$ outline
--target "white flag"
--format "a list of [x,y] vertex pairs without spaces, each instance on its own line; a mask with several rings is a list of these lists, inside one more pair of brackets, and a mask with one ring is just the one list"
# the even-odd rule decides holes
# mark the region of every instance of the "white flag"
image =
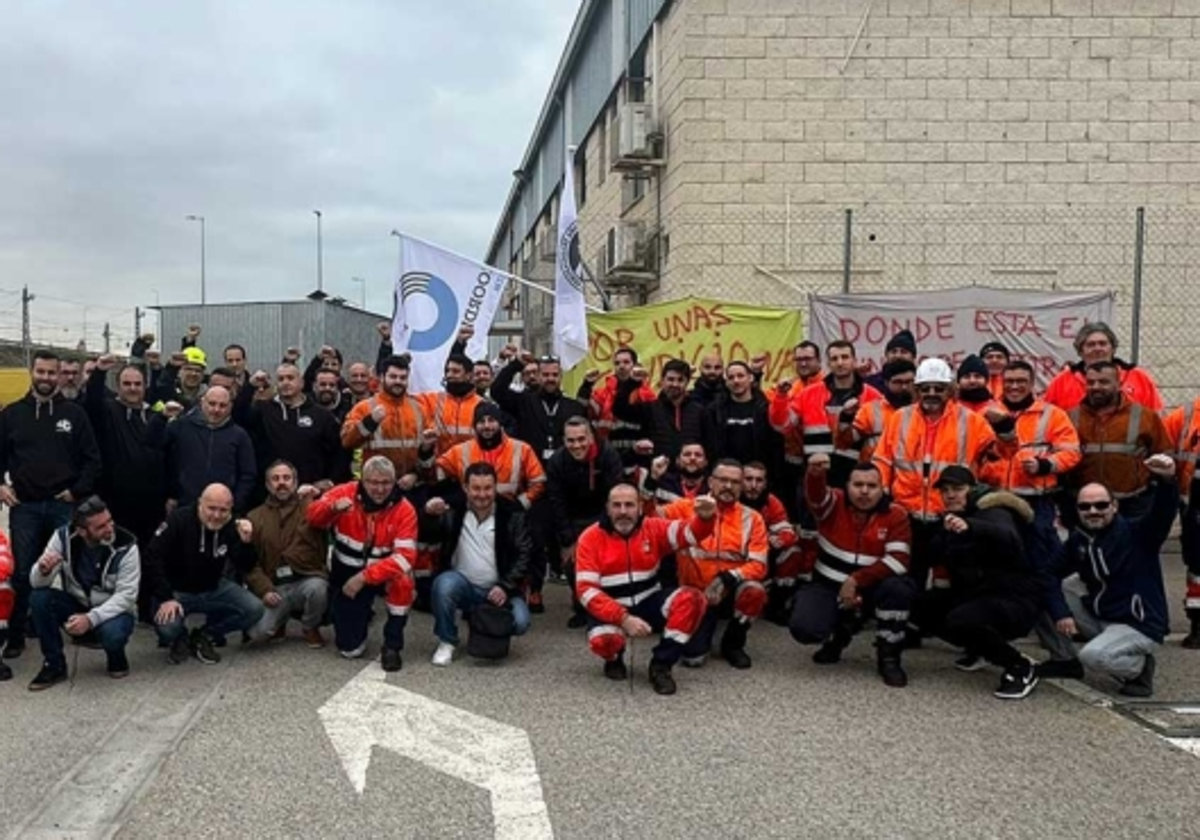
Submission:
[[402,235],[400,275],[395,285],[392,340],[394,353],[408,352],[412,356],[409,385],[410,393],[442,390],[444,364],[460,328],[467,325],[475,329],[465,351],[473,359],[487,358],[487,339],[508,275],[483,264],[406,235]]
[[560,358],[563,370],[571,369],[586,357],[588,352],[588,336],[583,289],[582,267],[573,181],[573,149],[567,155],[562,189],[560,194],[553,322],[553,352]]

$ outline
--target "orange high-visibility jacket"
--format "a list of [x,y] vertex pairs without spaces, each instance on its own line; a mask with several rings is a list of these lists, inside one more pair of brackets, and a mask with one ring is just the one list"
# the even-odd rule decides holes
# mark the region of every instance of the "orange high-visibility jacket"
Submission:
[[427,392],[417,396],[428,424],[438,431],[437,452],[443,452],[456,444],[465,442],[474,438],[473,418],[476,407],[484,399],[473,391],[464,397],[455,397],[445,392]]
[[[1154,411],[1161,411],[1164,406],[1161,394],[1152,376],[1142,368],[1122,362],[1116,362],[1119,374],[1121,391],[1129,399]],[[1078,362],[1056,375],[1051,381],[1043,397],[1044,400],[1069,411],[1080,405],[1086,395],[1086,380],[1083,362]]]
[[[1079,437],[1067,413],[1055,406],[1036,399],[1030,406],[1014,415],[1015,427],[1013,431],[999,436],[1002,442],[1011,442],[1017,447],[1014,452],[1003,446],[997,460],[985,464],[979,477],[984,483],[1025,496],[1040,495],[1052,492],[1057,488],[1060,476],[1077,466],[1082,459]],[[1020,462],[1034,457],[1043,462],[1042,471],[1035,475],[1027,475]]]
[[[748,506],[736,502],[729,505],[718,505],[711,535],[700,541],[699,545],[682,547],[677,553],[679,584],[691,586],[704,590],[721,572],[730,572],[740,581],[761,581],[766,578],[769,545],[767,530],[762,516]],[[690,519],[694,517],[694,500],[682,499],[660,509],[662,515],[669,519]]]
[[[430,426],[418,398],[408,394],[399,398],[381,392],[354,405],[343,424],[341,434],[342,446],[347,449],[363,448],[363,462],[376,455],[383,455],[393,462],[398,477],[417,471],[421,433]],[[382,405],[386,411],[384,419],[378,424],[371,415],[377,405]]]
[[784,458],[787,463],[800,466],[804,465],[804,429],[802,424],[789,422],[793,402],[797,403],[802,393],[814,384],[822,382],[825,375],[822,370],[812,376],[792,382],[790,391],[786,394],[781,394],[777,386],[772,389],[768,414],[768,422],[782,435],[784,444]]
[[[581,387],[578,395],[587,407],[598,439],[609,443],[624,456],[643,435],[643,430],[639,424],[616,418],[613,412],[619,381],[615,375],[611,374],[590,390],[590,394],[584,400],[585,389]],[[643,382],[631,396],[631,402],[653,403],[658,396],[648,384]]]
[[467,467],[474,463],[484,461],[490,463],[497,473],[496,494],[518,501],[526,509],[543,494],[547,481],[543,468],[532,448],[524,442],[502,433],[502,441],[499,446],[489,450],[482,449],[475,439],[457,445],[439,455],[436,460],[437,480],[452,480],[462,483]]
[[885,398],[866,403],[859,407],[852,424],[839,424],[837,447],[844,450],[859,449],[859,462],[870,462],[887,421],[897,410]]
[[1148,488],[1151,474],[1142,461],[1154,454],[1171,454],[1175,447],[1159,415],[1153,410],[1122,395],[1116,408],[1097,411],[1082,403],[1068,413],[1077,431],[1083,456],[1081,462],[1071,476],[1071,485],[1078,488],[1092,482],[1101,482],[1109,488],[1115,498],[1137,495]]
[[1177,463],[1177,474],[1181,496],[1186,501],[1189,496],[1190,485],[1194,479],[1200,457],[1200,397],[1191,403],[1174,409],[1164,420],[1164,427],[1169,437],[1174,443],[1173,455]]
[[950,400],[938,422],[929,425],[918,403],[896,411],[886,423],[873,459],[881,473],[883,487],[891,493],[893,500],[912,516],[926,520],[935,518],[945,511],[940,495],[933,487],[944,468],[953,465],[967,466],[978,476],[984,462],[995,458],[997,439],[988,421]]

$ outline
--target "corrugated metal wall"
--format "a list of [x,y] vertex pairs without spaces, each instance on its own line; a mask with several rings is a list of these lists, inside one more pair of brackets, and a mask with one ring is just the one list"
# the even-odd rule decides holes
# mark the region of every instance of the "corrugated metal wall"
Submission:
[[616,81],[613,72],[613,40],[612,36],[613,18],[611,2],[601,2],[583,41],[577,61],[571,72],[572,111],[571,141],[576,144],[580,143],[606,103]]
[[248,367],[273,370],[289,346],[299,346],[305,363],[326,343],[341,349],[347,362],[361,360],[373,364],[378,346],[378,335],[374,326],[386,316],[320,302],[301,301],[295,302],[177,306],[163,307],[161,311],[161,334],[158,342],[164,353],[176,352],[189,324],[198,323],[203,329],[198,345],[209,355],[209,370],[223,363],[222,353],[225,346],[234,342],[246,347]]

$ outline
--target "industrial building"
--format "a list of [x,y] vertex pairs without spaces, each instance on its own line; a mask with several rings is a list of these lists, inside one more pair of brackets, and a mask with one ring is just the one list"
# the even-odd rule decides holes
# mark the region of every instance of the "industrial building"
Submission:
[[[1173,403],[1200,390],[1200,377],[1189,363],[1200,343],[1185,314],[1200,263],[1200,142],[1200,0],[583,0],[489,245],[487,261],[537,282],[552,282],[557,198],[567,146],[580,147],[573,161],[583,258],[616,306],[696,295],[804,308],[809,292],[922,290],[975,284],[1020,289],[1104,289],[1114,291],[1121,352],[1151,367]],[[548,296],[526,291],[511,309],[524,320],[527,343],[546,347],[553,304]]]

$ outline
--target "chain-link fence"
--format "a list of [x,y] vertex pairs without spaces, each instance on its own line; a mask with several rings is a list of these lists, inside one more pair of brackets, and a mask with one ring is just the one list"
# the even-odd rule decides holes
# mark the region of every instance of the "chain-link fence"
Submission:
[[1200,371],[1186,361],[1200,352],[1200,333],[1190,325],[1190,306],[1200,288],[1200,208],[1174,207],[1123,208],[1110,206],[1042,207],[990,205],[924,205],[882,204],[847,208],[786,202],[781,205],[690,204],[679,208],[668,222],[670,252],[664,265],[664,293],[671,297],[694,294],[807,309],[807,294],[840,292],[915,292],[975,285],[1014,290],[1103,290],[1115,293],[1113,326],[1121,340],[1118,356],[1145,365],[1157,379],[1169,404],[1179,404],[1200,394]]

